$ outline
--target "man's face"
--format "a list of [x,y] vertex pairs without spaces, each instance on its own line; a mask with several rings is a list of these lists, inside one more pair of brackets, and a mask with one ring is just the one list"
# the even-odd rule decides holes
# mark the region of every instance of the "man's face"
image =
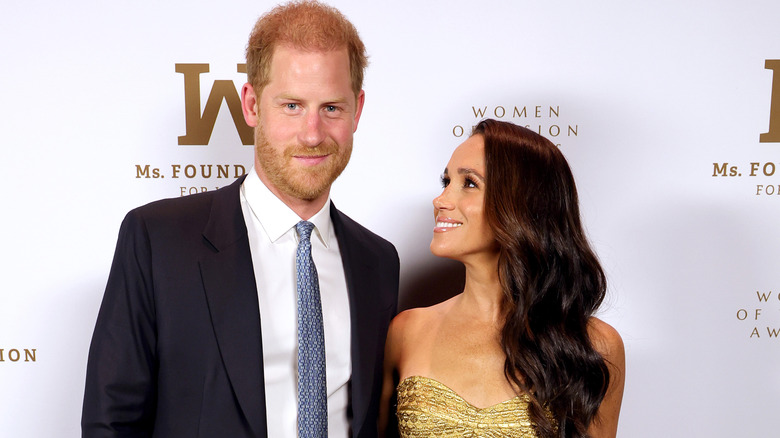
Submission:
[[281,199],[313,201],[327,198],[331,184],[345,168],[351,155],[353,134],[357,127],[364,98],[363,92],[356,98],[351,86],[349,59],[346,49],[324,52],[305,51],[287,46],[277,46],[272,57],[268,83],[257,97],[251,87],[245,84],[243,92],[245,117],[249,126],[255,126],[255,166],[262,181]]

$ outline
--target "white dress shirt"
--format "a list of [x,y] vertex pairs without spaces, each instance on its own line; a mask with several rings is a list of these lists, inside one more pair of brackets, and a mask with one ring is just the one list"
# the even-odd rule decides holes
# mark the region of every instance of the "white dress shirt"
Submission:
[[[295,226],[301,219],[266,187],[253,168],[241,186],[241,206],[247,228],[258,293],[262,339],[268,437],[297,438],[297,299],[295,258],[298,242]],[[328,405],[328,431],[331,438],[348,437],[349,423],[347,418],[348,382],[351,376],[351,321],[345,276],[338,244],[330,215],[330,198],[324,207],[309,220],[315,225],[311,240],[312,255],[318,274],[322,306],[326,352],[326,365]]]

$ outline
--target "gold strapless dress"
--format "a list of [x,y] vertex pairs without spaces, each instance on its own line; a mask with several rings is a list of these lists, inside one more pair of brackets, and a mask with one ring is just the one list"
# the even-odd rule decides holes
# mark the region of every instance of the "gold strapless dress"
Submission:
[[405,378],[398,386],[397,413],[399,430],[401,438],[442,437],[481,437],[492,438],[503,437],[536,438],[528,414],[529,399],[525,394],[486,408],[476,408],[448,387],[433,379],[419,376]]

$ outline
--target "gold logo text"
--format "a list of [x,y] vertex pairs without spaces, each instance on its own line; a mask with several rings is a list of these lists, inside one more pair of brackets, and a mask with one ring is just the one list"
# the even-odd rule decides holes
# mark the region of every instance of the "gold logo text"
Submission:
[[771,97],[770,110],[769,131],[765,133],[760,134],[760,142],[764,143],[771,142],[780,142],[780,60],[765,60],[765,69],[769,69],[773,71],[773,81]]
[[[232,80],[215,80],[205,106],[201,114],[200,81],[200,75],[209,71],[209,64],[180,64],[175,64],[176,72],[184,74],[185,108],[186,134],[178,137],[178,145],[207,145],[211,136],[222,101],[226,102],[236,128],[243,145],[253,145],[253,130],[244,122],[239,95]],[[246,64],[237,64],[237,72],[246,74]]]
[[17,362],[21,361],[26,362],[36,362],[36,357],[37,349],[22,349],[22,352],[18,349],[11,349],[7,350],[3,349],[0,349],[0,362],[4,362],[8,361],[13,362]]

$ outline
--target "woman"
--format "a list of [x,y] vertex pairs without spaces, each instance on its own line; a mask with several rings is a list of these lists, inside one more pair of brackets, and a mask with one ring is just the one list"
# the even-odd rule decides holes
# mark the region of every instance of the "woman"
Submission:
[[[433,200],[435,222],[430,250],[437,256],[455,259],[466,265],[464,292],[435,306],[408,310],[396,316],[390,327],[386,348],[383,405],[387,406],[397,388],[397,420],[402,437],[440,436],[615,437],[624,383],[624,348],[619,334],[611,327],[593,316],[603,299],[606,288],[605,276],[582,230],[574,181],[566,160],[556,146],[533,131],[505,122],[486,120],[477,125],[471,137],[455,150],[442,177],[443,193]],[[393,414],[387,409],[380,418],[380,431]]]

